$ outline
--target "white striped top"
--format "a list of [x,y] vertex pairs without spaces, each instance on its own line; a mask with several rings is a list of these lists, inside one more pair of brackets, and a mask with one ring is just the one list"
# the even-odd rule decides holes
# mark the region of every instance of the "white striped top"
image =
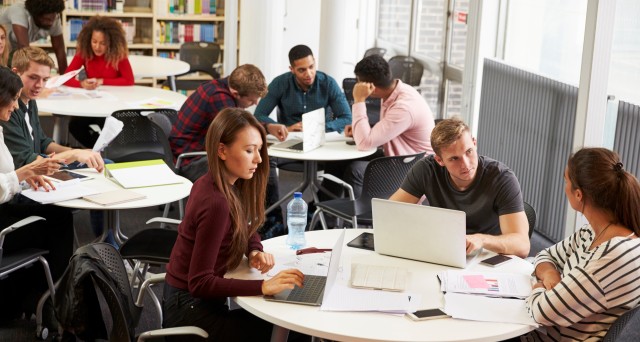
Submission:
[[561,242],[542,251],[536,256],[535,265],[544,262],[552,262],[561,272],[561,281],[552,289],[546,292],[544,288],[535,289],[527,300],[527,310],[542,327],[527,335],[525,340],[532,341],[600,341],[617,317],[639,304],[640,298],[640,238],[632,239],[633,234],[627,237],[615,237],[590,251],[589,248],[595,235],[590,225],[585,225],[574,234]]

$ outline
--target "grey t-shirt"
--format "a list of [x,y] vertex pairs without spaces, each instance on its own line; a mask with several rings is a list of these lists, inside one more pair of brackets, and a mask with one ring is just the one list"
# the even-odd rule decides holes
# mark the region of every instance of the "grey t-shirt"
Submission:
[[464,211],[466,215],[467,234],[481,233],[495,235],[500,235],[499,216],[523,211],[524,207],[520,185],[515,175],[506,165],[487,157],[479,156],[476,177],[471,186],[464,191],[457,190],[452,184],[450,175],[445,167],[439,165],[435,160],[434,155],[429,155],[415,164],[409,172],[402,184],[401,189],[418,198],[425,196],[429,205],[438,207]]
[[53,25],[48,31],[40,28],[36,25],[32,16],[26,9],[24,3],[20,2],[21,3],[16,3],[4,10],[0,16],[0,23],[6,28],[8,38],[10,41],[14,50],[17,48],[17,40],[13,30],[13,24],[25,27],[28,30],[29,42],[35,42],[40,39],[44,39],[49,35],[53,37],[61,35],[63,31],[61,25],[60,16],[57,15]]

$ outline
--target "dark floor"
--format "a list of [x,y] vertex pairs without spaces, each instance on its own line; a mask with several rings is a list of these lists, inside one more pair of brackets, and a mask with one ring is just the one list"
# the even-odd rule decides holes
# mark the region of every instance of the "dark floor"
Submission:
[[[122,230],[127,237],[146,227],[145,223],[148,219],[162,215],[162,211],[158,207],[121,211],[120,217]],[[9,341],[35,341],[35,328],[36,330],[35,320],[17,320],[0,326],[0,342]],[[74,222],[78,243],[85,244],[92,241],[94,238],[89,225],[89,216],[87,211],[79,211],[74,214]],[[155,314],[155,310],[150,300],[147,300],[137,331],[140,332],[159,328],[160,324]],[[301,180],[301,174],[292,172],[281,171],[280,176],[281,181],[280,188],[280,192],[283,196],[297,183]],[[531,242],[532,246],[530,255],[534,255],[540,250],[551,244],[547,239],[534,232]],[[170,217],[174,218],[178,217],[177,208],[177,204],[174,210],[170,212]],[[304,198],[309,201],[311,196],[306,192]],[[159,294],[161,289],[154,290]]]

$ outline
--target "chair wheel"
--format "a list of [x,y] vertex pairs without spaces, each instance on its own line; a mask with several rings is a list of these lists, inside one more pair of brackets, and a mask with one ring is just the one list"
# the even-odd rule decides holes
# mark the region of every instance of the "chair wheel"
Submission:
[[36,332],[36,336],[37,338],[42,340],[46,340],[49,334],[48,328],[46,327],[40,327],[42,328],[37,328]]

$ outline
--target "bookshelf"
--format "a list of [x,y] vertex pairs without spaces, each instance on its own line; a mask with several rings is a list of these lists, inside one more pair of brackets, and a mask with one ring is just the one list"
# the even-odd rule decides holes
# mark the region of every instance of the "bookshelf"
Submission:
[[[62,14],[62,24],[67,52],[69,56],[75,55],[76,38],[84,22],[94,15],[100,15],[116,18],[122,23],[126,33],[130,54],[165,57],[170,58],[178,58],[180,44],[187,41],[204,41],[218,43],[224,49],[225,31],[224,0],[66,0],[67,7]],[[147,79],[136,80],[136,84],[156,86],[162,83],[164,79]],[[50,42],[44,41],[30,44],[49,50],[51,46]],[[196,74],[180,79],[208,79],[208,76]],[[20,0],[4,0],[2,5],[7,6]],[[236,33],[235,42],[231,45],[235,46],[238,38]]]

